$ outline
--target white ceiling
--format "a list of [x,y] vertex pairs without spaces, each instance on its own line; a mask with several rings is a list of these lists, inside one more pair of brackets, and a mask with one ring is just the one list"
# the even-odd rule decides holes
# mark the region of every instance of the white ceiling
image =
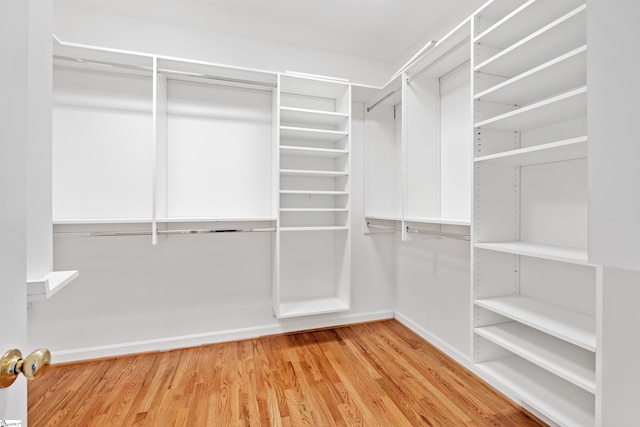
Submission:
[[484,0],[153,0],[55,0],[55,5],[87,9],[94,11],[243,36],[300,47],[326,50],[386,61],[397,61],[404,53],[429,39],[437,39],[483,4]]

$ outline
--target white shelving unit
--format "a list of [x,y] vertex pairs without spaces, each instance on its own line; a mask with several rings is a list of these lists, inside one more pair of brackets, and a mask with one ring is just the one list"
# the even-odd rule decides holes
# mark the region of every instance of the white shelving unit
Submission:
[[350,129],[351,102],[350,97],[350,84],[344,82],[284,74],[279,76],[276,117],[279,146],[279,202],[277,227],[274,295],[273,304],[275,315],[280,318],[328,313],[350,309]]
[[586,129],[586,9],[583,1],[556,2],[545,0],[510,2],[495,0],[473,17],[476,31],[473,37],[474,158],[473,287],[473,345],[475,366],[487,379],[522,401],[524,405],[554,423],[565,426],[595,426],[597,394],[596,375],[596,287],[599,267],[588,262],[586,221],[587,213],[586,164],[588,139]]
[[[129,230],[129,224],[145,224],[154,234],[157,229],[189,228],[188,223],[210,224],[212,228],[220,228],[221,224],[261,222],[266,228],[277,220],[277,150],[274,141],[273,105],[275,101],[276,74],[191,61],[60,44],[55,47],[54,63],[53,172],[53,224],[67,232],[75,224],[83,232],[91,224],[101,231],[110,226],[113,231]],[[293,117],[305,117],[310,113],[302,108],[293,108],[287,113]],[[327,114],[322,122],[331,123],[344,119]],[[328,158],[336,154],[308,148]]]
[[471,134],[470,69],[470,23],[466,20],[429,49],[397,77],[372,96],[368,104],[366,117],[367,133],[367,178],[365,216],[370,222],[394,220],[401,223],[393,225],[403,230],[402,240],[411,239],[405,229],[426,224],[444,226],[470,226],[471,174],[472,155],[470,147]]

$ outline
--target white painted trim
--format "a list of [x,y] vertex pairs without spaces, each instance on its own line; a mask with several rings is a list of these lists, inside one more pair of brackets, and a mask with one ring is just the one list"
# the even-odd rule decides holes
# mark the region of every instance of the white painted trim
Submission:
[[389,319],[394,318],[394,313],[391,309],[381,311],[358,314],[342,314],[328,318],[324,316],[319,318],[312,317],[289,319],[284,322],[267,326],[262,326],[216,331],[203,333],[136,341],[93,347],[79,348],[52,352],[52,363],[61,363],[117,356],[136,353],[158,351],[163,351],[224,342],[249,339],[270,335],[353,324],[358,323]]
[[470,355],[466,355],[448,344],[443,340],[433,334],[408,317],[397,311],[394,311],[394,318],[433,345],[469,370],[473,370],[473,368]]

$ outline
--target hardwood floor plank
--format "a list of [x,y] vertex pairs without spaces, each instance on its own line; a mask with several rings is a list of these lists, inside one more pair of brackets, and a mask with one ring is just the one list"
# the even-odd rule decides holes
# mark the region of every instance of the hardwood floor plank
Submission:
[[240,427],[339,426],[378,426],[382,427],[447,426],[541,426],[546,425],[499,394],[484,382],[395,320],[385,321],[169,351],[52,366],[47,376],[28,383],[29,423],[37,427],[136,426],[154,427],[159,425]]

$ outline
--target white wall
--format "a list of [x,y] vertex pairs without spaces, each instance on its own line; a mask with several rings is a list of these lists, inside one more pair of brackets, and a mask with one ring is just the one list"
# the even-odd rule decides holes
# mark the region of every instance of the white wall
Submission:
[[63,41],[161,55],[281,72],[294,71],[349,79],[354,82],[375,85],[383,85],[392,73],[392,63],[383,62],[325,51],[298,48],[255,39],[176,26],[113,15],[99,13],[67,6],[57,5],[54,12],[54,34]]
[[393,317],[393,245],[371,239],[363,234],[364,124],[363,104],[354,104],[352,130],[352,194],[353,224],[352,310],[345,313],[278,320],[273,317],[271,307],[272,233],[235,233],[204,235],[170,236],[152,247],[149,237],[79,237],[54,239],[54,269],[59,270],[80,269],[80,277],[49,300],[34,303],[29,311],[29,340],[52,349],[56,362],[229,340],[280,332]]

